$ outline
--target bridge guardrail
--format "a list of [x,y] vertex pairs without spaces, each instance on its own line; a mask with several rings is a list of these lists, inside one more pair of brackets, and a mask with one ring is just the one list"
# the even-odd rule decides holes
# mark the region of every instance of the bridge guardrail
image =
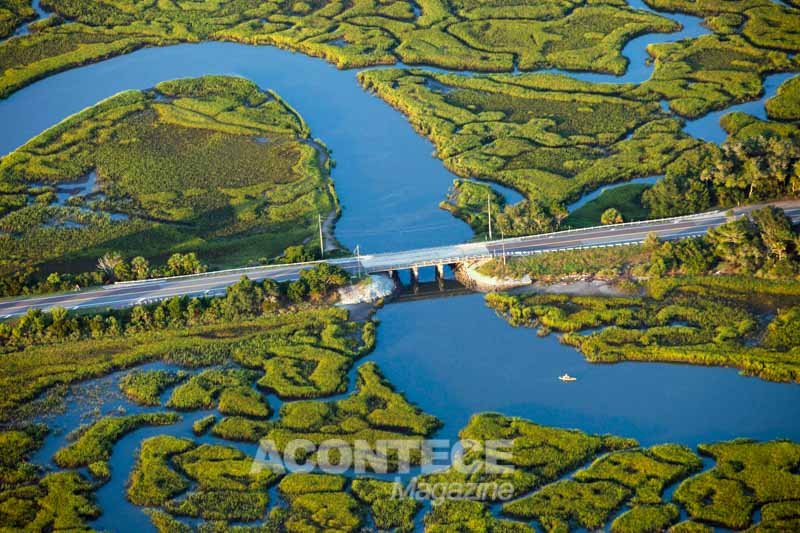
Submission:
[[[554,249],[547,249],[517,250],[503,254],[502,252],[493,252],[460,256],[454,256],[409,264],[409,263],[386,265],[371,268],[365,267],[365,270],[369,273],[373,273],[384,272],[390,270],[401,270],[418,267],[419,268],[433,266],[441,264],[447,264],[485,259],[491,259],[503,257],[519,257],[540,254],[579,250],[627,246],[642,243],[637,239],[625,241],[613,243],[601,243],[589,245],[577,245]],[[694,237],[705,233],[705,230],[688,234],[673,236],[665,236],[664,239],[669,240],[679,240]]]
[[[444,250],[451,248],[468,248],[521,242],[527,240],[545,240],[558,235],[581,233],[590,233],[599,229],[620,228],[626,228],[641,225],[648,225],[679,222],[712,217],[722,215],[727,210],[717,210],[682,216],[627,222],[618,224],[594,226],[585,228],[576,228],[540,234],[499,239],[477,243],[462,243],[453,245],[422,248],[414,251],[418,253],[423,253],[427,251]],[[324,262],[332,264],[340,264],[355,260],[354,256],[329,260],[320,260],[298,263],[270,265],[261,265],[221,270],[203,273],[120,282],[102,287],[107,288],[152,284],[185,279],[198,279],[235,274],[245,275],[254,272],[266,272],[276,269],[294,267],[313,266]],[[379,270],[373,269],[363,264],[363,260],[372,259],[404,252],[387,252],[362,256],[362,265],[365,271],[385,271],[393,268],[382,266]],[[443,263],[457,258],[452,257],[411,264],[404,264],[402,268],[408,268],[412,266],[429,266]],[[473,257],[477,259],[481,255],[469,256],[458,256],[458,261],[468,260]],[[762,206],[761,205],[745,206],[733,210],[753,209]],[[734,213],[734,217],[742,216],[744,212]]]
[[[411,263],[384,265],[373,267],[365,267],[364,269],[371,273],[384,272],[388,270],[398,270],[419,267],[427,267],[442,264],[447,264],[484,259],[496,258],[504,256],[521,256],[577,250],[625,246],[642,243],[638,238],[630,240],[612,243],[583,244],[553,249],[543,249],[517,250],[505,253],[498,251],[440,258]],[[705,234],[705,229],[685,234],[677,235],[668,235],[661,237],[666,240],[679,240]]]
[[107,288],[121,286],[133,286],[185,279],[199,279],[224,275],[241,273],[246,274],[247,272],[271,270],[290,267],[306,266],[310,267],[322,263],[330,263],[335,264],[344,260],[352,260],[355,258],[338,258],[330,260],[320,260],[296,263],[267,265],[260,265],[249,267],[239,267],[231,269],[218,270],[201,273],[175,276],[116,282],[112,285],[107,285],[103,288]]
[[[545,239],[558,235],[585,232],[589,233],[598,229],[607,229],[613,227],[628,227],[636,225],[659,223],[667,221],[678,221],[715,215],[719,214],[719,210],[715,211],[683,216],[629,222],[611,225],[594,226],[585,228],[577,228],[553,232],[488,241],[477,243],[461,243],[454,245],[422,248],[417,251],[423,253],[427,250],[441,250],[456,247],[472,247],[523,241],[527,239]],[[187,279],[199,279],[223,275],[261,271],[290,267],[313,266],[324,262],[333,264],[344,263],[356,259],[349,257],[330,260],[320,260],[297,263],[266,265],[260,265],[249,267],[241,267],[194,274],[119,282],[104,287],[129,286],[148,284],[155,284],[160,282]],[[364,258],[374,258],[383,255],[391,255],[404,252],[389,252],[364,256]]]

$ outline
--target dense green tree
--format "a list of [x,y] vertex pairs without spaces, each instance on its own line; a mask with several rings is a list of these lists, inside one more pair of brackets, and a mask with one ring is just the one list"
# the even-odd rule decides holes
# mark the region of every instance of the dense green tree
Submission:
[[170,327],[180,327],[185,325],[185,321],[184,308],[186,307],[185,298],[176,296],[166,301],[163,305],[166,307],[167,320]]
[[45,333],[48,325],[48,317],[41,310],[33,309],[29,309],[19,320],[13,329],[10,337],[14,342],[23,343],[29,343],[45,337]]
[[167,313],[163,303],[155,308],[152,314],[152,324],[154,329],[164,329],[168,326]]
[[782,260],[795,251],[797,237],[794,233],[791,220],[783,211],[773,207],[766,207],[753,211],[751,215],[753,220],[758,227],[760,233],[760,237],[766,248],[768,254],[775,256],[778,260]]
[[722,225],[709,231],[708,240],[716,256],[729,265],[743,272],[753,272],[760,266],[764,256],[763,246],[757,232],[757,228],[750,219],[742,218]]
[[301,279],[292,282],[288,285],[287,290],[287,295],[289,299],[293,302],[298,303],[304,300],[308,297],[309,291],[307,283]]
[[643,242],[643,246],[645,250],[651,253],[655,250],[661,245],[661,241],[658,236],[656,232],[649,232],[646,236]]
[[142,280],[154,277],[182,275],[200,273],[207,271],[207,266],[200,262],[195,253],[181,254],[173,254],[164,267],[153,267],[147,259],[141,256],[134,257],[129,264],[122,255],[116,252],[109,252],[98,259],[96,271],[77,273],[50,273],[45,275],[39,270],[32,267],[0,276],[0,296],[14,296],[22,294],[38,294],[70,290],[118,281]]
[[102,338],[105,333],[105,327],[106,325],[105,321],[101,315],[94,315],[89,322],[89,326],[90,334],[91,338],[96,339]]
[[649,189],[642,194],[642,202],[648,209],[653,217],[665,217],[682,215],[705,211],[713,205],[711,192],[709,186],[693,177],[682,175],[668,174]]
[[99,259],[97,263],[97,269],[104,273],[108,278],[114,278],[116,269],[124,262],[122,255],[117,252],[108,252]]
[[800,307],[796,306],[788,309],[780,310],[774,320],[768,325],[764,340],[764,344],[770,347],[782,349],[787,349],[796,346],[800,346]]
[[131,261],[131,270],[134,278],[138,280],[142,280],[146,279],[150,277],[150,265],[149,261],[145,258],[140,256],[136,256]]
[[222,301],[222,310],[223,316],[227,319],[233,320],[257,316],[260,315],[264,298],[263,289],[251,280],[243,275],[239,282],[227,289],[226,295]]
[[701,179],[712,184],[722,204],[729,205],[770,199],[782,196],[796,190],[797,176],[797,163],[800,158],[800,146],[788,139],[783,139],[771,136],[758,136],[741,141],[725,142],[711,164],[701,173]]
[[185,314],[186,321],[188,325],[194,325],[200,323],[203,313],[204,308],[202,302],[197,298],[191,298],[187,304]]
[[715,205],[729,206],[797,195],[800,191],[800,146],[791,139],[762,135],[740,140],[730,140],[717,149],[709,150],[710,157],[706,158],[699,173],[684,169],[677,173],[669,173],[642,195],[642,202],[655,217],[684,215],[704,211]]
[[614,208],[609,208],[602,213],[600,221],[602,225],[616,224],[624,222],[623,216],[618,209]]
[[106,336],[118,336],[122,334],[122,325],[117,317],[111,314],[106,320]]
[[[506,236],[511,236],[526,235],[551,232],[555,229],[556,222],[553,216],[549,210],[535,201],[524,200],[515,204],[506,207],[504,211],[496,216],[496,220],[497,228],[503,232]],[[560,213],[559,217],[563,219]]]
[[319,258],[318,250],[315,247],[310,249],[302,245],[288,246],[284,251],[282,259],[284,263],[296,263],[313,261]]
[[73,318],[70,318],[67,310],[61,307],[55,307],[50,312],[51,323],[48,327],[48,331],[51,336],[58,340],[63,340],[77,334],[79,329],[77,321]]
[[130,266],[127,262],[121,261],[114,267],[113,274],[113,278],[118,281],[128,281],[134,278]]
[[150,312],[146,307],[139,305],[132,308],[130,318],[129,327],[133,332],[144,331],[149,331],[153,325],[153,318]]
[[36,271],[33,267],[29,266],[7,274],[0,277],[0,296],[11,296],[23,294],[26,288],[32,284],[33,280],[33,276]]
[[206,271],[207,267],[200,262],[196,254],[193,251],[192,253],[182,254],[178,253],[171,255],[167,261],[167,273],[171,276],[175,276],[202,273]]
[[321,263],[312,268],[301,271],[300,278],[307,285],[310,297],[315,300],[319,300],[324,298],[334,289],[346,284],[349,280],[349,275],[342,268],[326,263]]
[[699,275],[708,271],[712,264],[713,260],[711,254],[703,240],[699,239],[687,239],[676,243],[674,250],[676,262],[683,273],[694,275]]

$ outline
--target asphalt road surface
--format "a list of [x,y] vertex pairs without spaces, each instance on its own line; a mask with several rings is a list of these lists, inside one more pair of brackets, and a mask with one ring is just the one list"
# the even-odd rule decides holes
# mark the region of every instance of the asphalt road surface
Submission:
[[[505,254],[511,256],[581,248],[622,245],[642,242],[649,233],[654,233],[663,239],[674,239],[701,235],[728,220],[727,211],[720,210],[706,213],[668,219],[606,226],[486,242],[472,243],[362,256],[358,258],[342,258],[328,261],[352,273],[375,273],[470,260]],[[174,296],[208,296],[224,294],[227,287],[235,283],[244,275],[255,280],[269,278],[279,281],[296,279],[302,270],[313,267],[315,263],[302,263],[237,269],[187,276],[122,283],[68,293],[34,297],[7,299],[0,301],[0,319],[24,314],[30,308],[46,310],[56,307],[71,309],[108,308],[121,308],[158,301]],[[771,204],[783,209],[796,222],[800,221],[800,201],[786,201]],[[761,206],[749,206],[733,210],[737,217]]]

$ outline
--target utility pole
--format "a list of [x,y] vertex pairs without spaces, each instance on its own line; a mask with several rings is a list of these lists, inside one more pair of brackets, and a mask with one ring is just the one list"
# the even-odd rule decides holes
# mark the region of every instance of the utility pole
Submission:
[[319,235],[320,239],[320,244],[321,258],[324,258],[324,252],[325,254],[324,245],[324,238],[322,225],[321,214],[318,214]]
[[504,231],[502,227],[501,228],[501,233],[502,253],[502,257],[503,261],[504,271],[505,273],[506,265],[506,253],[504,235]]
[[492,238],[492,228],[491,205],[491,194],[489,191],[487,194],[487,199],[488,221],[488,225],[489,239],[491,242]]
[[355,251],[357,260],[357,277],[360,278],[361,276],[361,271],[360,250],[360,245],[357,245],[354,251]]

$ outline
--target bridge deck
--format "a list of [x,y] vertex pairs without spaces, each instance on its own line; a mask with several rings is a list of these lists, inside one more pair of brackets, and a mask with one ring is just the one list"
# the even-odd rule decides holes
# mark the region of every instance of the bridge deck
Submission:
[[[352,273],[361,272],[373,273],[462,262],[503,255],[516,256],[563,250],[623,245],[642,242],[650,232],[665,240],[703,235],[709,229],[727,221],[726,211],[714,211],[695,215],[574,230],[494,241],[459,244],[414,250],[360,256],[360,262],[355,258],[341,258],[328,261]],[[29,309],[50,309],[54,307],[73,309],[96,308],[121,308],[165,299],[173,296],[221,294],[244,275],[256,280],[271,278],[280,281],[295,279],[302,270],[312,267],[316,262],[306,263],[253,267],[186,276],[122,283],[70,293],[35,297],[0,300],[0,318],[22,315]],[[795,222],[800,221],[800,201],[785,201],[770,204],[782,208]],[[748,206],[733,210],[737,217],[762,206]]]

